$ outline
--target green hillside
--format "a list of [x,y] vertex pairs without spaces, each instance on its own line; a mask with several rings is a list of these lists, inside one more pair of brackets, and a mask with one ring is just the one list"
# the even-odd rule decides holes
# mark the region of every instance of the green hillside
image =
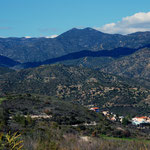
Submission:
[[[0,108],[0,112],[2,108],[6,113],[7,111],[7,118],[8,116],[7,124],[13,129],[17,122],[25,125],[25,120],[21,119],[21,116],[30,115],[32,119],[34,116],[38,116],[35,119],[43,120],[52,121],[56,122],[61,125],[72,125],[76,124],[89,123],[95,121],[100,121],[101,118],[93,111],[91,111],[84,107],[80,105],[72,104],[73,103],[63,101],[55,97],[44,96],[31,94],[22,94],[18,95],[11,95],[3,97],[3,101],[1,101]],[[20,116],[20,121],[19,119]]]
[[[135,112],[140,106],[141,112],[136,111],[139,113],[148,113],[149,107],[147,105],[149,101],[149,96],[150,90],[143,88],[139,86],[136,86],[134,82],[128,81],[120,77],[115,76],[104,73],[94,70],[81,67],[75,67],[60,65],[47,65],[45,66],[41,66],[37,68],[23,70],[8,74],[6,74],[0,77],[0,91],[1,95],[12,93],[31,93],[51,96],[55,96],[63,100],[69,101],[80,104],[85,105],[94,105],[98,106],[102,109],[108,109],[113,108],[117,109],[117,107],[130,107],[133,109],[129,109],[129,112],[123,109],[120,109],[120,112],[130,113],[134,108]],[[146,111],[145,107],[147,107],[147,111],[143,112],[144,108]]]
[[117,60],[112,61],[111,64],[109,64],[100,70],[107,73],[111,73],[113,74],[122,76],[130,78],[137,80],[142,83],[146,85],[146,86],[150,88],[150,79],[149,81],[150,73],[150,49],[148,48],[144,48],[129,56],[124,57]]
[[[105,147],[105,143],[108,148],[114,148],[113,142],[115,141],[115,147],[118,142],[122,147],[127,146],[130,148],[133,140],[136,140],[136,147],[141,146],[145,143],[146,145],[147,141],[143,139],[149,139],[149,131],[139,129],[135,127],[129,125],[125,126],[118,122],[113,122],[106,119],[101,113],[97,113],[89,110],[83,106],[74,104],[60,100],[55,97],[45,96],[34,94],[20,94],[18,95],[14,94],[3,97],[4,99],[0,105],[0,121],[1,143],[0,147],[3,149],[10,147],[7,142],[6,139],[13,137],[15,138],[11,139],[16,142],[22,141],[23,147],[26,149],[38,149],[39,147],[42,149],[61,149],[65,148],[69,149],[71,144],[71,147],[75,147],[82,142],[81,149],[91,145],[89,144],[97,140],[94,144],[92,149],[98,147],[96,146],[101,146]],[[143,144],[139,142],[138,138],[142,139]],[[88,141],[84,141],[84,139],[88,139]],[[113,141],[110,144],[109,140]]]

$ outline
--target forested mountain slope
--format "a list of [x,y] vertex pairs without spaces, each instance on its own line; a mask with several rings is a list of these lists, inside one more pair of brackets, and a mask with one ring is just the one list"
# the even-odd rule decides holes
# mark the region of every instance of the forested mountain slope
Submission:
[[103,108],[118,107],[133,107],[136,111],[136,108],[140,107],[145,109],[145,112],[147,112],[145,107],[149,103],[150,99],[149,98],[150,90],[137,86],[134,82],[128,81],[122,78],[104,73],[94,70],[81,67],[72,67],[61,65],[47,65],[41,66],[36,68],[23,70],[1,76],[0,77],[0,92],[2,96],[9,93],[33,93],[52,96],[55,96],[63,100],[71,101],[75,103],[79,103],[83,105],[95,105],[99,106]]

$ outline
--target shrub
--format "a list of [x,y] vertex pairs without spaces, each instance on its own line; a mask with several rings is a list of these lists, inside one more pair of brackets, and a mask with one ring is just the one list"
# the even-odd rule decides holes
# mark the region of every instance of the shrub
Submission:
[[23,140],[21,140],[21,134],[18,134],[18,132],[16,132],[12,134],[10,133],[12,132],[10,132],[6,134],[2,133],[0,135],[0,149],[5,150],[3,149],[14,150],[21,150],[23,147]]

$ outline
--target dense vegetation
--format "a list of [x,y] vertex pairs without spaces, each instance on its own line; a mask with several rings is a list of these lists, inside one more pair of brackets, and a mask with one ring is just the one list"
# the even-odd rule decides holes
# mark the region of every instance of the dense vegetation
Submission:
[[[93,105],[98,106],[102,109],[109,109],[113,108],[118,109],[118,107],[128,107],[132,108],[128,112],[124,109],[120,110],[120,113],[131,113],[134,109],[135,113],[143,114],[149,113],[149,95],[150,91],[148,89],[137,86],[134,82],[128,81],[119,77],[103,73],[99,71],[94,70],[81,67],[69,67],[62,65],[49,65],[45,66],[41,66],[37,68],[23,70],[11,73],[5,74],[2,76],[0,76],[0,91],[1,95],[12,93],[27,93],[32,94],[32,93],[44,95],[55,96],[61,99],[84,105]],[[140,113],[138,110],[141,109]]]
[[[25,115],[36,116],[36,115],[42,118],[47,117],[48,120],[57,122],[59,124],[71,125],[76,124],[89,123],[95,121],[100,121],[101,119],[96,113],[85,108],[80,105],[78,105],[63,101],[54,97],[43,96],[37,95],[23,94],[25,95],[11,95],[4,97],[3,96],[3,101],[1,101],[1,108],[7,113],[7,117],[12,118],[17,122],[21,123],[25,125],[26,125],[26,120],[25,120],[21,118]],[[14,121],[9,121],[11,128],[14,124]]]

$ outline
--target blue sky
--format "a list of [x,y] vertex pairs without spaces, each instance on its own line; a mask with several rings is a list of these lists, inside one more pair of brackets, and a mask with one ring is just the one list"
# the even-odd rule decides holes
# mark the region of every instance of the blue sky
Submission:
[[[72,28],[77,27],[90,27],[95,28],[101,31],[111,33],[116,33],[127,34],[135,31],[142,30],[140,31],[150,30],[150,28],[148,25],[150,22],[150,14],[146,14],[150,11],[150,0],[0,0],[0,37],[16,37],[29,36],[36,37],[45,36],[58,35]],[[131,26],[129,26],[130,18],[135,22],[132,24],[132,29],[128,30]],[[129,18],[129,22],[123,20],[121,19],[128,16],[134,16]],[[143,20],[141,17],[146,19],[146,23],[144,22],[144,30],[143,27]],[[127,30],[124,32],[121,31],[125,25]],[[140,25],[139,24],[139,17],[136,21],[136,16],[140,16]],[[142,11],[145,14],[137,14]]]

